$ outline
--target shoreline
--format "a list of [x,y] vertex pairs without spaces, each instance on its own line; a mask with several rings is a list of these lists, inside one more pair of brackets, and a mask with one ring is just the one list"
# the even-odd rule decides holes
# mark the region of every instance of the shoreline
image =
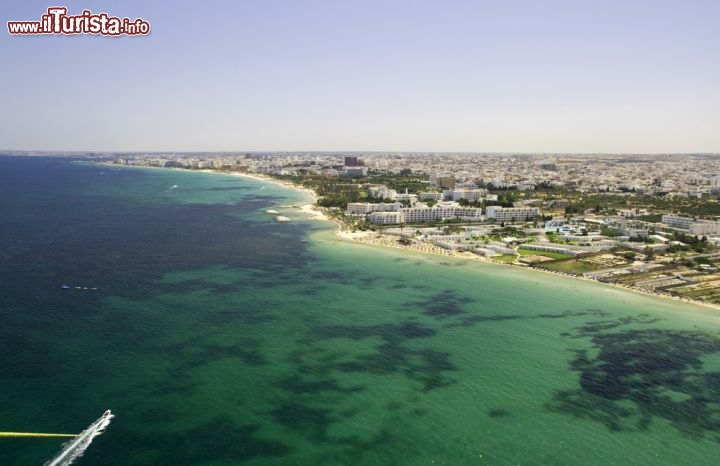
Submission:
[[316,206],[318,196],[313,190],[299,186],[289,181],[275,179],[271,177],[258,174],[240,172],[209,169],[190,169],[175,167],[161,167],[137,165],[120,165],[104,162],[98,164],[105,166],[117,168],[122,167],[150,169],[169,170],[188,173],[200,173],[238,177],[251,179],[255,181],[274,184],[289,189],[302,192],[309,198],[309,202],[304,203],[292,206],[302,212],[309,215],[314,219],[332,221],[334,221],[325,214],[325,212]]
[[[265,182],[304,193],[309,198],[309,202],[305,202],[294,206],[290,206],[305,214],[310,216],[312,220],[334,221],[321,208],[317,207],[317,203],[318,197],[314,190],[297,185],[289,181],[276,179],[271,177],[258,174],[206,169],[192,170],[200,173],[219,174],[251,179],[260,182]],[[186,170],[179,167],[178,170]]]
[[352,242],[383,249],[388,248],[404,250],[414,254],[424,254],[455,259],[465,262],[475,261],[490,265],[524,270],[536,273],[540,273],[604,285],[612,289],[623,290],[646,296],[695,305],[714,310],[720,310],[720,305],[667,294],[656,293],[620,284],[606,282],[580,275],[574,275],[566,273],[509,263],[501,262],[478,256],[469,252],[459,252],[449,251],[434,245],[404,245],[398,244],[395,236],[384,236],[373,239],[374,232],[367,232],[353,233],[336,231],[336,235],[343,241]]
[[[249,173],[228,171],[205,169],[193,170],[200,173],[221,174],[223,175],[241,177],[251,179],[262,182],[268,182],[287,188],[293,189],[302,192],[310,197],[311,203],[302,205],[315,205],[318,198],[316,193],[311,189],[299,186],[289,181],[276,179],[272,177]],[[185,169],[180,168],[177,170],[182,170],[191,171]]]
[[324,209],[317,206],[318,195],[312,189],[306,188],[285,180],[280,180],[260,174],[224,171],[208,169],[192,170],[170,167],[141,167],[145,168],[157,168],[164,169],[242,177],[261,182],[267,182],[298,191],[308,196],[311,202],[292,207],[310,216],[310,219],[333,222],[335,226],[334,236],[343,241],[385,249],[398,249],[407,251],[411,253],[451,258],[464,261],[475,261],[496,266],[506,266],[573,279],[597,283],[620,290],[624,290],[647,296],[691,304],[714,310],[720,310],[720,305],[662,293],[657,293],[620,284],[603,282],[599,280],[579,275],[574,275],[563,272],[549,270],[496,261],[468,252],[458,252],[447,250],[433,244],[414,243],[407,245],[399,244],[395,236],[379,235],[371,231],[351,232],[346,230],[346,226],[341,220],[328,216]]

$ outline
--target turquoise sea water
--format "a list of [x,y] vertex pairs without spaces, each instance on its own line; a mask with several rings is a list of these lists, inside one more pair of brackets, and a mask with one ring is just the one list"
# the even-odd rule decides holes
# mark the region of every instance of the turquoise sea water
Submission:
[[[0,431],[77,432],[109,408],[118,416],[77,465],[333,465],[338,464],[447,465],[714,465],[720,452],[720,313],[693,305],[641,295],[592,283],[509,267],[397,251],[338,241],[330,224],[307,219],[291,206],[304,202],[302,194],[271,184],[235,177],[155,169],[116,169],[55,159],[0,157],[0,277],[4,281],[0,293]],[[59,440],[0,439],[0,465],[42,464],[60,448]],[[264,211],[273,207],[294,220],[276,224]]]

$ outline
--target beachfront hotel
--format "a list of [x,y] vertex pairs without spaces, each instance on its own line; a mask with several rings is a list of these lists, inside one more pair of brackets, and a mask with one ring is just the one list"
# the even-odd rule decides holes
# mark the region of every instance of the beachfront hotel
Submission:
[[418,223],[429,221],[439,221],[451,219],[458,219],[478,222],[483,220],[482,208],[462,207],[454,203],[441,203],[432,207],[424,205],[413,207],[402,207],[401,203],[389,204],[375,204],[349,203],[346,213],[353,216],[367,215],[370,222],[378,224]]
[[[347,203],[346,215],[357,216],[363,216],[368,215],[368,220],[377,224],[414,223],[455,219],[478,222],[483,220],[482,209],[474,207],[463,207],[454,202],[441,202],[431,207],[424,205],[419,205],[412,207],[403,207],[401,203]],[[540,215],[540,210],[535,207],[519,207],[507,208],[499,206],[487,206],[487,218],[502,222],[525,221],[536,218]]]
[[402,217],[400,212],[374,212],[368,215],[368,220],[374,224],[385,225],[389,225],[398,224],[402,223]]
[[432,207],[422,206],[405,208],[401,208],[400,212],[403,222],[410,223],[458,218],[478,221],[482,220],[482,209],[478,208],[461,207],[456,205],[452,205],[448,203],[441,203]]
[[535,207],[514,207],[510,208],[498,206],[488,206],[486,209],[486,215],[488,219],[493,219],[504,222],[513,221],[524,221],[540,216],[540,210]]
[[357,216],[364,216],[374,212],[397,212],[402,206],[400,202],[388,203],[380,202],[382,203],[347,203],[346,215]]

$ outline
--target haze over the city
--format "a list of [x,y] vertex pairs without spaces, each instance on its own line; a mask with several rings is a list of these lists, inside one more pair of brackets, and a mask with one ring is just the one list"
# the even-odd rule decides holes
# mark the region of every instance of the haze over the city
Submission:
[[[720,27],[720,3],[714,0],[656,1],[396,1],[308,1],[108,2],[75,0],[63,3],[73,15],[86,10],[148,21],[153,29],[149,36],[123,37],[41,35],[27,36],[0,35],[0,100],[2,104],[0,150],[172,151],[373,151],[567,152],[642,153],[720,152]],[[2,21],[39,20],[51,4],[34,0],[1,4]]]

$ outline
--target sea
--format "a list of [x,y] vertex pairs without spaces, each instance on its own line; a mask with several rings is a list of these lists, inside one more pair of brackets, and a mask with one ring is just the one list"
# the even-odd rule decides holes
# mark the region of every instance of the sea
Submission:
[[[75,465],[216,465],[716,465],[720,456],[720,311],[693,304],[640,294],[602,284],[496,264],[376,247],[339,239],[332,222],[316,220],[296,207],[309,201],[305,193],[272,183],[234,176],[165,169],[108,166],[69,157],[0,157],[0,432],[79,433],[109,408],[116,415],[104,434],[96,438]],[[0,438],[0,466],[42,465],[62,449],[63,438]],[[267,209],[275,209],[292,221],[277,223]]]

